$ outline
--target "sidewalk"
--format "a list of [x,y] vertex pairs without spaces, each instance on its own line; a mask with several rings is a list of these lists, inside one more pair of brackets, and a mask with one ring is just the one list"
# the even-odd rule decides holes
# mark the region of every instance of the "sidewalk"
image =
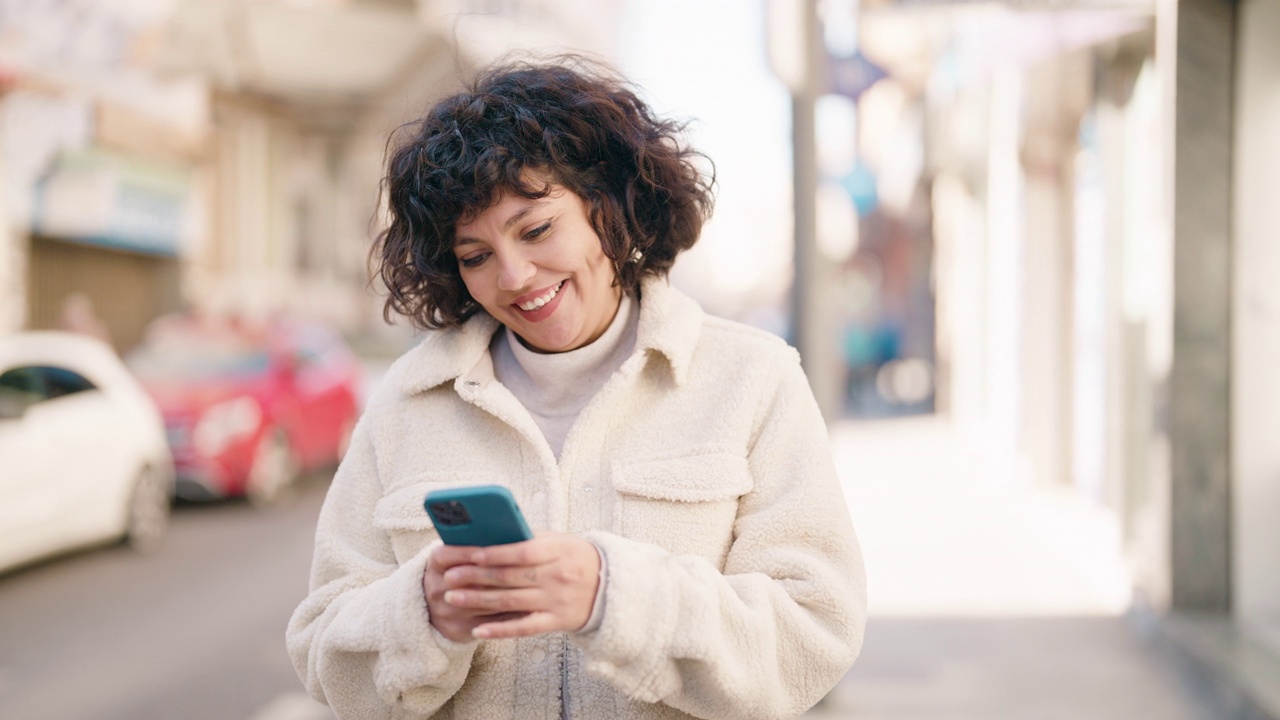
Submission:
[[930,417],[871,423],[843,423],[832,429],[833,450],[868,565],[871,618],[862,655],[847,678],[805,718],[855,720],[988,719],[1177,720],[1222,717],[1217,708],[1156,636],[1129,616],[1129,583],[1117,553],[1117,528],[1109,515],[1068,491],[1037,490],[1009,481],[1000,461],[958,438],[945,422]]

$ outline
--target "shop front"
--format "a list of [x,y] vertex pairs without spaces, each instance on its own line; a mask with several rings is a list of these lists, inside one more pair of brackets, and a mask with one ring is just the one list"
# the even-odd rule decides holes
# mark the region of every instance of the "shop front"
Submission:
[[140,340],[146,324],[153,318],[182,307],[180,256],[193,230],[189,174],[181,168],[97,150],[64,154],[37,188],[33,206],[27,291],[28,328],[103,329],[118,350],[126,350]]

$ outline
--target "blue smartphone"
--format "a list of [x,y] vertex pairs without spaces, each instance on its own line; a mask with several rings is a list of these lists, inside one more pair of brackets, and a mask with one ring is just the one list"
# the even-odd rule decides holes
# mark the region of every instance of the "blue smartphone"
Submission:
[[511,493],[504,487],[496,485],[484,485],[432,491],[425,496],[424,507],[445,544],[464,546],[485,546],[505,544],[529,540],[533,537],[524,518]]

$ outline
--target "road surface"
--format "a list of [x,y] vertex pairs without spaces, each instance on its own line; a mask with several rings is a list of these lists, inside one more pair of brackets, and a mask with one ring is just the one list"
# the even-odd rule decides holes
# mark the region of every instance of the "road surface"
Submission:
[[322,720],[333,716],[305,695],[284,650],[284,628],[293,609],[305,594],[315,523],[328,477],[311,477],[303,485],[297,498],[285,507],[261,510],[239,501],[176,507],[169,541],[159,554],[144,558],[121,546],[95,549],[0,576],[0,717],[27,720]]

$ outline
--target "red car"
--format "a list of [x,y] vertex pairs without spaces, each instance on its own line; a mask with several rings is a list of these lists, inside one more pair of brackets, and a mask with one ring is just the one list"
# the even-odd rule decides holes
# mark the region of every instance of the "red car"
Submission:
[[129,366],[156,402],[163,415],[177,475],[176,493],[180,498],[200,500],[246,495],[255,503],[268,504],[280,498],[303,472],[335,464],[344,452],[359,412],[361,366],[341,335],[328,325],[304,321],[277,321],[252,332],[231,323],[176,316],[158,319],[149,329],[143,343],[126,358]]

